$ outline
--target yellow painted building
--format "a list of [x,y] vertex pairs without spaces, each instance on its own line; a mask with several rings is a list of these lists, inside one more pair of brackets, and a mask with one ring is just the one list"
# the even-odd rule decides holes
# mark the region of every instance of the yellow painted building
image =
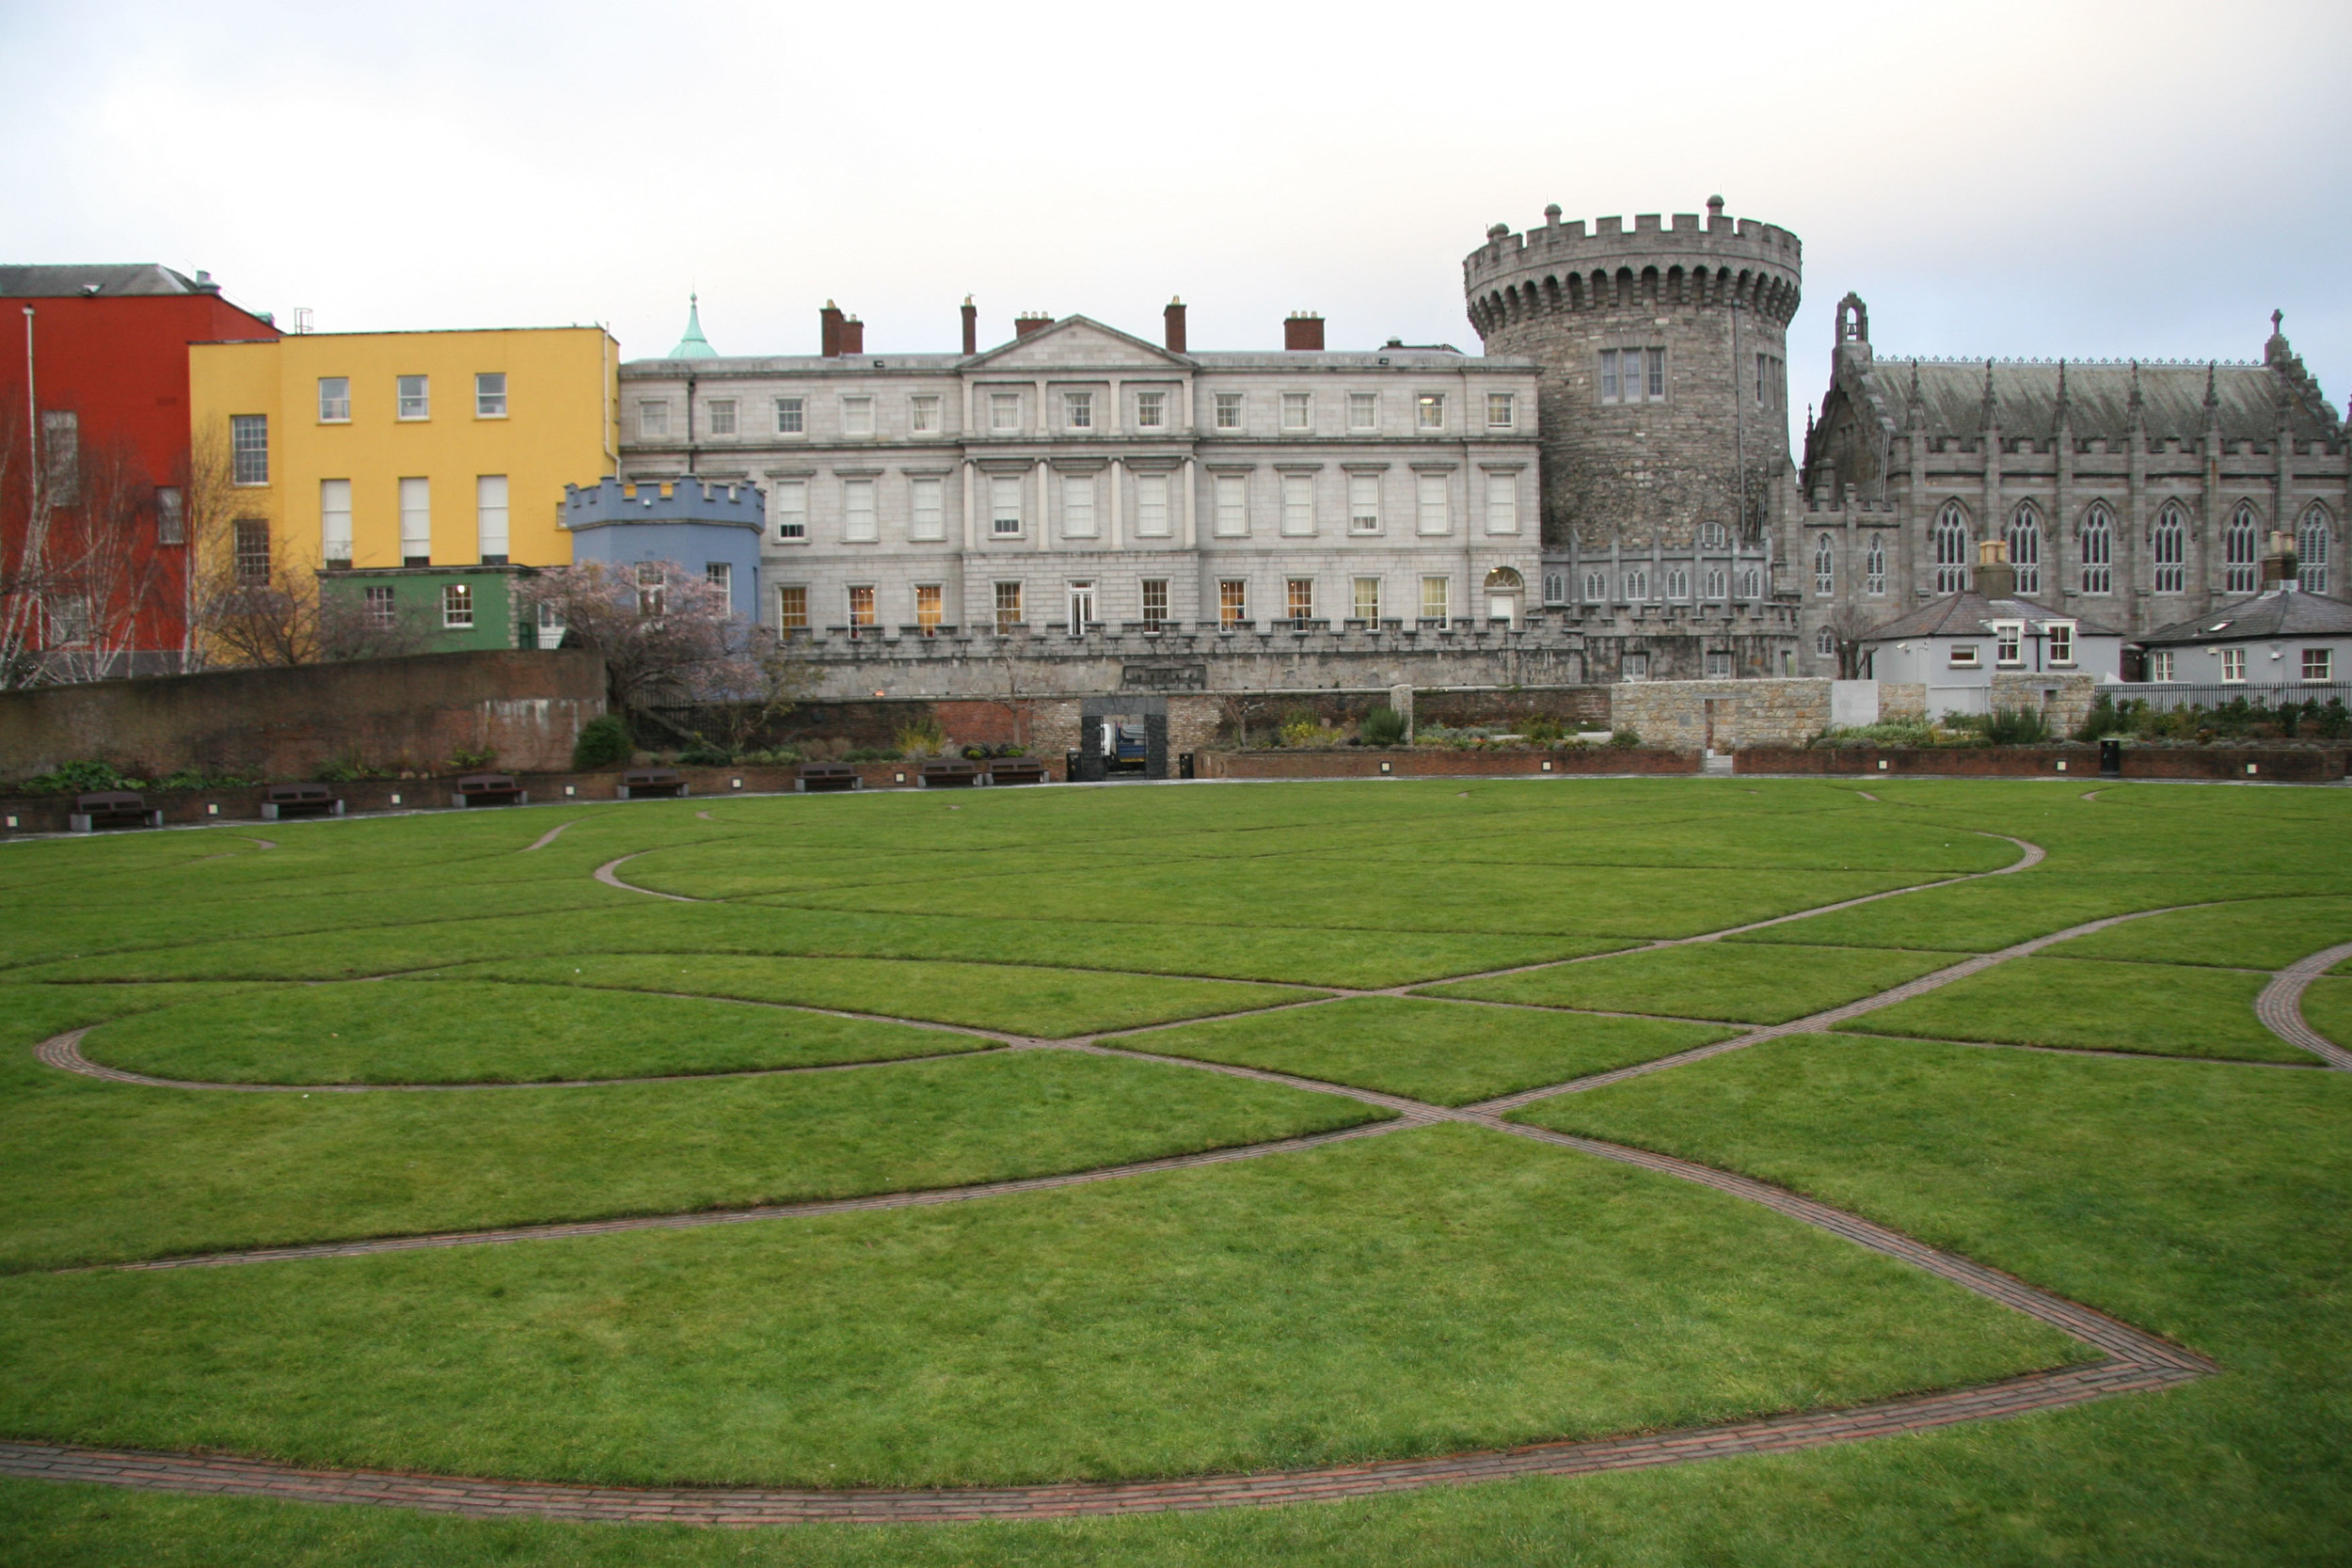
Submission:
[[237,521],[238,550],[249,554],[265,522],[269,570],[570,563],[570,536],[557,525],[565,483],[590,486],[616,469],[618,344],[599,326],[484,330],[291,335],[272,340],[190,345],[190,410],[195,451],[227,471],[226,509]]

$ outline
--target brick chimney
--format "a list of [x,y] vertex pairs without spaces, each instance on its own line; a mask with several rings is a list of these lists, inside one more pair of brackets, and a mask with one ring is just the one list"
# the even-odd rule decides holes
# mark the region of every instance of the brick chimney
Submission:
[[844,356],[863,355],[864,351],[863,345],[863,322],[853,315],[842,320],[839,325],[839,352]]
[[2006,539],[1987,539],[1978,543],[1979,562],[1975,576],[1975,590],[1983,597],[1994,600],[2013,598],[2016,592],[2016,568],[2009,560],[2009,547]]
[[820,355],[827,358],[842,356],[842,327],[846,317],[830,298],[820,311]]
[[1180,297],[1172,297],[1164,311],[1165,331],[1164,336],[1165,346],[1172,353],[1186,353],[1186,309]]
[[1295,310],[1286,320],[1284,331],[1286,352],[1322,352],[1325,346],[1324,322],[1318,313]]
[[971,296],[968,293],[961,308],[962,354],[971,356],[977,353],[977,309]]
[[1025,312],[1015,317],[1016,341],[1025,339],[1052,325],[1053,319],[1050,315],[1042,312]]
[[2276,587],[2292,585],[2297,578],[2297,561],[2294,535],[2283,531],[2270,531],[2261,559],[2260,575],[2261,591],[2267,593]]

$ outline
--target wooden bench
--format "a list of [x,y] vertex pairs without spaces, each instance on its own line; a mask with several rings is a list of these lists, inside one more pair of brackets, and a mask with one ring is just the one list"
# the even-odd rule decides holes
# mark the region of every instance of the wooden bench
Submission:
[[794,787],[799,792],[862,789],[864,784],[854,767],[845,763],[803,763],[797,768]]
[[617,789],[617,798],[624,800],[642,799],[678,798],[688,795],[690,786],[675,768],[657,768],[626,771]]
[[340,816],[345,814],[345,802],[321,783],[271,785],[260,809],[263,820],[277,820],[289,816],[314,814]]
[[918,781],[919,787],[950,787],[972,786],[980,782],[977,768],[974,761],[943,759],[928,761],[922,764]]
[[78,794],[73,811],[69,814],[69,828],[72,832],[85,833],[105,827],[161,827],[164,823],[162,810],[146,808],[141,794],[125,791],[106,791]]
[[485,773],[462,776],[458,781],[452,803],[458,808],[501,804],[519,805],[528,803],[528,792],[510,775]]
[[988,783],[994,784],[1043,784],[1050,781],[1045,765],[1031,758],[999,758],[989,763]]

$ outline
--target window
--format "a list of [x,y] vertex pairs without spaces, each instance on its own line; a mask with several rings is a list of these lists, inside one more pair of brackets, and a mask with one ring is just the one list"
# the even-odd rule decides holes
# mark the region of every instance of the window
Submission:
[[1022,626],[1024,620],[1023,598],[1023,585],[1017,581],[1000,581],[993,584],[993,600],[996,629],[1002,634]]
[[1883,596],[1886,592],[1886,556],[1883,535],[1873,534],[1869,539],[1866,554],[1865,568],[1866,573],[1865,593],[1870,596]]
[[1096,511],[1096,478],[1091,474],[1064,476],[1062,483],[1062,532],[1065,538],[1095,538],[1098,532]]
[[1282,500],[1281,531],[1284,536],[1311,536],[1315,531],[1314,479],[1311,474],[1287,474],[1282,477]]
[[1443,576],[1424,576],[1421,580],[1421,615],[1422,619],[1443,622],[1450,618],[1450,578]]
[[805,631],[808,627],[807,590],[805,585],[780,585],[777,590],[778,626],[782,632]]
[[714,436],[734,436],[738,432],[738,404],[733,398],[710,401],[707,406],[707,421],[708,434]]
[[874,433],[874,400],[869,396],[843,396],[840,400],[841,431],[845,436],[871,436]]
[[1979,667],[1979,646],[1975,644],[1954,644],[1949,648],[1948,658],[1949,667],[1957,669],[1974,669]]
[[1166,427],[1167,393],[1157,390],[1143,390],[1136,394],[1136,425],[1138,430],[1159,430]]
[[469,585],[462,583],[444,584],[441,593],[441,617],[443,629],[470,629],[474,624],[472,590]]
[[1424,432],[1433,432],[1445,430],[1445,396],[1441,393],[1422,393],[1416,398],[1416,428]]
[[933,635],[944,621],[944,598],[943,584],[917,584],[914,589],[916,624],[925,636]]
[[1162,627],[1168,622],[1168,580],[1165,578],[1148,578],[1141,581],[1142,618],[1146,627]]
[[2074,624],[2061,622],[2046,624],[2045,627],[2048,660],[2054,666],[2066,666],[2074,663]]
[[944,480],[933,477],[919,477],[912,480],[910,484],[911,503],[910,539],[914,542],[942,542],[945,536],[944,501]]
[[1565,573],[1546,573],[1542,580],[1543,601],[1547,606],[1566,604],[1567,596]]
[[429,419],[429,377],[424,375],[401,375],[396,378],[396,397],[397,418],[402,420],[423,420]]
[[1626,570],[1623,578],[1623,599],[1628,602],[1643,601],[1648,598],[1648,587],[1646,570],[1639,567]]
[[879,537],[876,499],[877,484],[872,479],[850,479],[843,482],[843,540],[848,543],[876,543]]
[[2185,511],[2176,500],[2164,505],[2153,531],[2154,591],[2159,594],[2180,594],[2185,592],[2185,570],[2186,528]]
[[159,487],[155,495],[157,526],[156,542],[160,545],[183,545],[185,536],[183,494],[178,487]]
[[2153,682],[2170,682],[2176,679],[2176,657],[2174,650],[2156,650],[2149,655],[2148,679]]
[[1965,513],[1956,500],[1945,503],[1932,529],[1932,543],[1934,559],[1934,592],[1940,594],[1961,592],[1968,586],[1968,559],[1970,537]]
[[1690,577],[1688,569],[1680,566],[1671,566],[1665,571],[1665,599],[1684,602],[1690,598]]
[[1382,531],[1379,501],[1380,481],[1376,474],[1352,474],[1348,481],[1349,513],[1349,532],[1357,534],[1377,534]]
[[804,398],[798,396],[778,396],[773,401],[775,432],[780,435],[802,435],[805,433],[805,412]]
[[1814,581],[1816,595],[1826,597],[1834,594],[1836,572],[1834,545],[1828,532],[1818,535],[1814,558]]
[[2015,569],[2015,591],[2022,595],[2040,593],[2042,525],[2038,511],[2029,501],[2019,506],[2012,515],[2006,535],[2010,562]]
[[1696,534],[1697,547],[1704,549],[1721,549],[1728,547],[1728,533],[1724,526],[1719,522],[1708,522],[1700,525]]
[[2249,503],[2240,502],[2225,532],[2225,592],[2250,594],[2257,591],[2259,578],[2257,525],[2254,511]]
[[911,398],[909,404],[909,429],[912,434],[934,434],[941,430],[941,399],[934,395],[918,395]]
[[1355,619],[1368,623],[1375,623],[1381,618],[1381,579],[1377,577],[1359,577],[1353,579],[1353,615]]
[[731,562],[706,562],[706,580],[719,591],[723,607],[732,610],[732,573]]
[[1762,575],[1759,568],[1750,565],[1740,569],[1739,576],[1739,596],[1751,599],[1760,598],[1762,594]]
[[269,482],[269,449],[266,415],[231,416],[232,482],[239,485],[266,485]]
[[1598,602],[1606,599],[1606,580],[1604,573],[1597,571],[1586,571],[1583,580],[1583,598],[1589,602]]
[[1719,566],[1707,568],[1705,575],[1703,597],[1711,600],[1724,599],[1728,596],[1727,575],[1724,569]]
[[363,615],[366,626],[375,629],[389,629],[396,626],[398,619],[394,587],[387,585],[372,585],[363,588]]
[[1770,391],[1775,384],[1775,378],[1772,375],[1772,356],[1759,353],[1756,356],[1755,400],[1759,406],[1769,405],[1771,400]]
[[1017,433],[1020,428],[1020,398],[1017,392],[1005,393],[992,393],[990,397],[990,430],[995,434]]
[[1519,529],[1518,501],[1518,479],[1516,473],[1489,473],[1486,480],[1486,531],[1491,535],[1515,535]]
[[1376,432],[1379,426],[1379,394],[1368,392],[1353,392],[1348,395],[1348,428],[1353,432]]
[[1144,538],[1165,538],[1170,535],[1169,478],[1164,474],[1139,474],[1136,479],[1136,535]]
[[785,480],[775,483],[773,489],[773,505],[777,528],[777,536],[780,541],[803,541],[806,537],[807,515],[807,485],[804,480]]
[[1219,626],[1230,629],[1243,626],[1248,621],[1247,584],[1244,579],[1219,579],[1218,588]]
[[1442,535],[1451,532],[1447,477],[1441,473],[1423,473],[1417,475],[1416,495],[1417,531],[1423,535]]
[[638,406],[638,423],[640,437],[645,439],[666,439],[669,435],[668,407],[666,401],[642,401]]
[[996,537],[1016,536],[1022,532],[1022,496],[1023,483],[1020,476],[992,476],[990,483],[992,535]]
[[1314,619],[1314,583],[1311,578],[1291,578],[1286,579],[1286,610],[1289,619],[1295,623]]
[[78,499],[79,484],[78,436],[78,414],[72,411],[45,411],[41,416],[41,446],[44,459],[42,483],[49,503],[71,506]]
[[352,484],[348,479],[321,480],[320,491],[322,556],[327,563],[348,565],[353,557]]
[[401,478],[398,485],[402,564],[406,565],[430,565],[432,537],[431,523],[430,483],[425,477]]
[[876,591],[873,585],[850,585],[847,590],[848,618],[853,636],[858,629],[876,626]]
[[2082,593],[2090,595],[2106,595],[2113,593],[2113,549],[2114,529],[2113,515],[2103,502],[2094,502],[2086,516],[2080,534],[2080,550]]
[[1092,428],[1093,397],[1090,392],[1079,391],[1064,393],[1066,427],[1076,430]]
[[503,475],[484,475],[477,478],[477,538],[479,558],[485,563],[503,563],[509,556],[509,489],[507,477]]
[[508,416],[506,372],[482,372],[475,375],[476,418],[501,419]]
[[1999,622],[1993,625],[1996,666],[2016,667],[2023,664],[2023,624],[2016,622]]
[[1664,378],[1664,352],[1662,348],[1653,348],[1645,351],[1646,372],[1646,398],[1652,401],[1662,400],[1665,394]]
[[2297,535],[2298,585],[2302,592],[2325,594],[2328,591],[2328,570],[2330,517],[2325,507],[2314,501],[2303,515]]
[[1628,682],[1637,682],[1646,680],[1649,671],[1649,655],[1645,652],[1629,652],[1623,655],[1621,662],[1621,678]]
[[2300,652],[2301,679],[2306,682],[2328,682],[2332,680],[2332,648],[2304,648]]
[[1817,657],[1835,657],[1836,651],[1836,639],[1835,633],[1831,627],[1824,626],[1817,632],[1816,644]]
[[1662,400],[1665,394],[1663,348],[1630,348],[1620,350],[1603,350],[1600,354],[1601,402],[1626,404]]
[[317,379],[318,419],[321,422],[349,422],[350,417],[349,377],[321,377]]
[[638,565],[635,573],[639,613],[645,617],[659,617],[663,613],[666,597],[666,576],[660,564],[646,563]]
[[2243,683],[2246,678],[2246,651],[2242,648],[2225,648],[2220,650],[2221,680],[2225,683]]
[[1242,429],[1243,397],[1238,393],[1216,393],[1214,402],[1214,423],[1216,429],[1231,431]]
[[1489,393],[1486,398],[1486,423],[1490,430],[1509,430],[1515,427],[1515,397],[1509,393]]
[[1310,393],[1285,393],[1280,396],[1281,429],[1287,433],[1303,433],[1311,430],[1311,402]]
[[1704,668],[1705,677],[1711,679],[1728,679],[1732,673],[1730,652],[1724,650],[1709,650],[1705,653]]
[[239,519],[233,523],[233,572],[239,587],[265,587],[271,577],[270,531],[267,520]]
[[1090,580],[1074,580],[1067,585],[1068,627],[1073,636],[1082,635],[1089,624],[1098,624],[1095,600],[1095,584]]
[[1216,501],[1215,531],[1219,537],[1243,537],[1248,533],[1247,478],[1236,475],[1216,476],[1215,488]]

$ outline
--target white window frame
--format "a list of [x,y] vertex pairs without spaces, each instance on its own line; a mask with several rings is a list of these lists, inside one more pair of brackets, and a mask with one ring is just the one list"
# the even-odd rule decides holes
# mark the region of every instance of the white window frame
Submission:
[[1729,650],[1707,650],[1704,655],[1704,677],[1709,679],[1727,679],[1732,677],[1731,656]]
[[1348,428],[1351,433],[1377,433],[1380,428],[1380,395],[1376,392],[1349,392],[1348,397]]
[[1381,617],[1382,578],[1376,576],[1357,576],[1352,580],[1352,603],[1355,619],[1370,624],[1376,624]]
[[1064,427],[1071,430],[1090,430],[1094,428],[1093,418],[1094,398],[1092,392],[1081,390],[1063,392]]
[[639,400],[637,406],[637,422],[640,440],[665,440],[669,438],[668,403],[665,399]]
[[409,476],[398,480],[400,513],[400,553],[403,565],[415,557],[430,561],[432,539],[431,515],[431,484],[428,477]]
[[2076,623],[2064,621],[2044,623],[2043,627],[2046,637],[2046,655],[2049,664],[2055,668],[2072,667],[2076,661]]
[[1098,481],[1094,473],[1062,475],[1061,490],[1061,533],[1065,539],[1095,539],[1101,534],[1097,509]]
[[1248,483],[1246,475],[1216,475],[1214,489],[1214,530],[1216,538],[1244,538],[1249,535]]
[[1213,395],[1213,428],[1222,431],[1238,431],[1245,428],[1246,410],[1243,394],[1238,392],[1219,392]]
[[396,375],[396,420],[400,422],[415,422],[430,420],[430,378],[428,374]]
[[1450,623],[1452,603],[1450,576],[1430,574],[1421,577],[1420,619]]
[[869,394],[842,394],[839,399],[840,430],[844,437],[871,437],[876,432],[874,398]]
[[1979,644],[1972,643],[1955,643],[1950,646],[1947,657],[1947,668],[1974,670],[1982,668]]
[[734,437],[738,433],[739,424],[737,399],[711,399],[706,405],[706,419],[707,434],[711,436]]
[[2246,651],[2244,647],[2223,647],[2218,652],[2221,670],[2220,679],[2223,684],[2242,684],[2246,682]]
[[1142,389],[1136,393],[1135,415],[1136,428],[1139,431],[1155,431],[1167,428],[1167,410],[1168,393],[1163,389]]
[[778,395],[773,398],[774,432],[777,436],[806,436],[805,397],[799,395]]
[[2153,683],[2169,683],[2174,681],[2177,665],[2174,649],[2153,650],[2150,655],[2148,679]]
[[1285,580],[1285,619],[1295,624],[1315,619],[1315,582],[1313,577],[1288,577]]
[[376,629],[388,629],[398,626],[399,614],[396,590],[389,584],[363,585],[362,594],[362,611],[365,624]]
[[1443,473],[1417,473],[1415,491],[1416,533],[1424,537],[1441,537],[1451,534],[1450,475]]
[[2300,650],[2300,677],[2303,682],[2316,684],[2333,682],[2333,647],[2305,647]]
[[1990,624],[1994,644],[1995,668],[2013,669],[2022,667],[2025,662],[2024,649],[2025,625],[2022,621],[1996,621]]
[[1357,536],[1376,536],[1382,532],[1381,499],[1381,476],[1375,473],[1358,473],[1348,475],[1348,532]]
[[1280,430],[1285,434],[1307,434],[1312,430],[1312,396],[1309,392],[1286,392],[1279,394]]
[[1490,472],[1486,476],[1485,531],[1491,536],[1517,535],[1519,530],[1518,488],[1520,476],[1515,472]]
[[318,423],[350,423],[351,418],[350,378],[346,376],[322,376],[317,378],[318,401]]
[[444,584],[441,591],[441,624],[443,629],[470,629],[476,625],[471,584],[460,582]]
[[485,561],[493,557],[504,559],[510,555],[510,484],[506,474],[477,475],[477,556]]
[[508,418],[507,372],[476,372],[474,377],[475,390],[475,418],[482,420],[503,420]]
[[777,624],[780,632],[809,629],[807,586],[803,584],[777,584],[776,591]]
[[944,501],[945,480],[939,477],[918,476],[910,480],[910,510],[909,539],[916,543],[942,543],[946,538]]
[[875,544],[880,542],[878,496],[878,483],[872,478],[847,478],[842,483],[842,541],[846,544]]
[[992,391],[989,395],[990,433],[998,435],[1019,434],[1021,430],[1021,399],[1018,390],[1007,391]]
[[993,583],[993,624],[999,632],[1025,624],[1025,609],[1024,599],[1024,584],[1018,580],[998,580]]
[[1148,578],[1140,581],[1140,600],[1143,624],[1149,627],[1166,626],[1170,622],[1169,579],[1165,578]]
[[1423,392],[1417,395],[1415,403],[1417,431],[1426,433],[1443,432],[1446,428],[1446,395],[1442,392]]
[[772,510],[775,515],[777,540],[782,543],[803,544],[807,542],[808,503],[808,483],[803,478],[774,481],[771,491]]
[[1886,558],[1883,534],[1872,534],[1866,554],[1866,572],[1865,590],[1866,595],[1874,597],[1884,596],[1886,590]]
[[347,479],[325,479],[320,482],[322,557],[326,562],[348,563],[353,558],[352,482]]
[[1831,534],[1822,531],[1817,537],[1814,560],[1815,593],[1818,597],[1834,597],[1836,587],[1836,570],[1835,548]]
[[1489,430],[1511,430],[1516,428],[1516,396],[1509,392],[1488,392],[1486,396],[1486,425]]
[[942,398],[934,394],[912,395],[909,400],[909,429],[911,434],[924,435],[938,434],[942,430],[941,420]]
[[1313,537],[1316,531],[1316,487],[1314,476],[1308,474],[1283,474],[1281,478],[1281,506],[1280,533],[1286,537]]
[[239,487],[263,487],[270,483],[270,448],[267,415],[236,415],[230,417],[232,459],[231,467],[231,483]]
[[990,537],[999,539],[1019,537],[1023,534],[1024,481],[1020,475],[992,475],[989,485],[990,512]]
[[1172,536],[1171,477],[1165,473],[1139,473],[1135,476],[1136,493],[1136,537],[1149,539],[1163,539]]

